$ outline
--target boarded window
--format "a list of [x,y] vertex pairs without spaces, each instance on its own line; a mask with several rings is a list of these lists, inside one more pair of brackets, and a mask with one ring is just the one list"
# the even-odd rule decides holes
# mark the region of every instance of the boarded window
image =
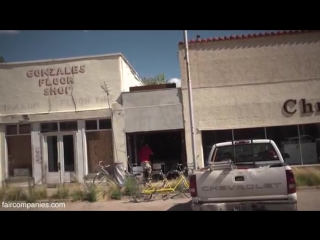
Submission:
[[88,163],[88,173],[92,173],[96,172],[99,168],[98,164],[101,160],[106,165],[110,165],[114,163],[113,156],[113,149],[112,132],[110,131],[96,131],[94,132],[86,132],[87,145]]
[[29,135],[18,135],[16,136],[11,136],[6,138],[7,142],[8,154],[8,164],[9,176],[14,176],[14,169],[28,169],[29,171],[29,175],[32,176],[32,163],[31,142],[31,136]]

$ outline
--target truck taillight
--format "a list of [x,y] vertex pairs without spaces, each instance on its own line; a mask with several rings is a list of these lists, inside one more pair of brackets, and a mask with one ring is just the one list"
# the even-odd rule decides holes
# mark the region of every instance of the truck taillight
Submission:
[[296,184],[293,172],[292,170],[286,170],[287,187],[287,189],[288,194],[291,194],[296,193]]
[[189,189],[191,197],[197,197],[197,190],[196,179],[196,175],[191,175],[190,178],[190,185]]

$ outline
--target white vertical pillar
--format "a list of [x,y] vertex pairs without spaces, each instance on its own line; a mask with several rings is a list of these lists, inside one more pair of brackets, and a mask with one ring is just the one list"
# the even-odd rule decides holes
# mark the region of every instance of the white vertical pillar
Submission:
[[43,156],[43,150],[41,140],[40,127],[40,123],[33,123],[31,124],[32,128],[31,135],[32,156],[32,169],[34,180],[36,185],[40,185],[45,183],[44,179],[45,177],[45,173],[44,175],[42,170]]
[[85,121],[83,120],[78,120],[78,130],[76,134],[77,141],[76,142],[76,149],[77,155],[76,160],[77,158],[76,169],[76,173],[78,181],[82,183],[84,181],[83,179],[86,174],[87,163],[86,159],[87,160],[85,153],[86,153],[84,146],[85,136]]
[[0,124],[0,180],[2,183],[5,179],[6,175],[6,156],[5,151],[6,153],[5,135],[5,125]]
[[119,162],[123,163],[126,168],[127,166],[128,160],[126,139],[125,128],[124,110],[123,110],[121,105],[114,103],[112,106],[112,112],[113,110],[112,119],[112,133],[113,137],[114,153],[114,162]]

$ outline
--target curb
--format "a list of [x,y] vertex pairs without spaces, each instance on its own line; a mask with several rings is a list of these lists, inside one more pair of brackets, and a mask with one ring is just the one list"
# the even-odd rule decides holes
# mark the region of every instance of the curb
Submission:
[[297,190],[300,191],[308,190],[315,189],[320,189],[320,186],[300,186],[302,187],[297,187]]

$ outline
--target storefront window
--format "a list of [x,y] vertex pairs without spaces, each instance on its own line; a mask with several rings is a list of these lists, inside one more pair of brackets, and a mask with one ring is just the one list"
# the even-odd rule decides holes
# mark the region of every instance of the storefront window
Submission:
[[266,138],[265,133],[265,128],[248,128],[244,129],[235,129],[234,132],[234,140],[242,140],[259,139],[264,139]]
[[266,128],[267,138],[273,140],[277,145],[281,152],[283,156],[286,156],[285,162],[289,164],[290,165],[300,165],[301,163],[301,159],[299,143],[298,131],[298,127],[297,125],[294,125],[290,126],[268,127]]
[[302,156],[302,160],[303,164],[319,164],[320,162],[320,124],[307,124],[305,125],[301,125],[299,126],[300,136],[300,140]]
[[31,124],[23,124],[21,125],[6,125],[6,141],[8,157],[8,169],[9,177],[28,176],[32,176],[32,164],[31,141]]
[[[279,148],[286,163],[290,165],[295,165],[320,164],[320,123],[312,124],[284,126],[246,129],[237,129],[233,130],[234,140],[255,139],[264,139],[264,138],[273,140]],[[230,130],[221,130],[217,131],[203,131],[202,136],[204,156],[206,161],[210,152],[212,144],[231,140],[232,134]]]

